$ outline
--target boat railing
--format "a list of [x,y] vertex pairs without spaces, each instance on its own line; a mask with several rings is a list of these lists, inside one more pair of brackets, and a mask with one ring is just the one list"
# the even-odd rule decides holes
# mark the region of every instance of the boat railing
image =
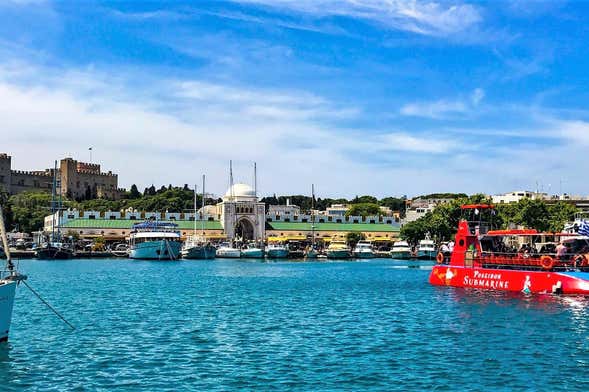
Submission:
[[[503,269],[558,270],[570,270],[585,269],[589,270],[589,255],[568,252],[560,256],[553,252],[534,252],[530,253],[520,252],[493,252],[487,251],[479,252],[468,250],[463,252],[459,252],[459,256],[463,256],[464,266],[469,267],[477,267]],[[454,253],[446,252],[443,256],[442,264],[449,264],[453,254],[459,251],[452,252]]]

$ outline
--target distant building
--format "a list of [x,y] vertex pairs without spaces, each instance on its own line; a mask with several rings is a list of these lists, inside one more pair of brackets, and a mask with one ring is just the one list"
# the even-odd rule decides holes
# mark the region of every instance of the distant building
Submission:
[[345,204],[334,204],[327,208],[326,209],[325,214],[331,216],[341,216],[341,217],[345,216],[350,207],[349,205]]
[[455,199],[447,198],[417,198],[410,200],[412,199],[406,201],[406,208],[405,217],[402,221],[403,224],[415,221],[424,216],[429,212],[433,211],[436,206],[450,202]]
[[[99,164],[79,162],[71,158],[65,158],[60,161],[58,168],[58,180],[61,185],[61,191],[63,195],[73,199],[100,198],[115,200],[119,198],[120,192],[118,188],[118,175],[111,172],[103,173]],[[13,170],[11,164],[11,157],[5,153],[0,153],[0,186],[12,195],[27,191],[42,191],[51,192],[54,174],[54,168],[37,171],[27,171]]]
[[299,206],[294,205],[290,204],[290,199],[287,198],[286,205],[269,205],[267,214],[271,216],[277,217],[281,217],[281,216],[285,217],[298,216],[301,214],[301,210]]
[[503,194],[491,196],[493,204],[503,204],[516,203],[525,198],[530,199],[539,199],[544,200],[548,198],[548,196],[546,193],[542,193],[529,191],[514,191]]

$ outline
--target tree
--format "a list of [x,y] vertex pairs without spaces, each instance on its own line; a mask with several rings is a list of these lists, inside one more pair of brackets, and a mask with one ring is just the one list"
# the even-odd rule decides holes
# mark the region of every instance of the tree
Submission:
[[553,232],[559,232],[564,229],[564,225],[568,222],[574,221],[575,215],[579,210],[573,205],[565,202],[560,201],[548,207],[550,214],[549,230]]
[[360,232],[348,232],[346,236],[346,241],[350,247],[354,248],[356,244],[360,241],[365,240],[366,237],[365,237],[364,233]]
[[129,195],[129,199],[136,199],[141,197],[141,195],[136,185],[134,183],[131,187]]
[[350,202],[354,204],[365,203],[378,204],[378,202],[377,198],[372,196],[366,195],[359,197],[357,196]]
[[376,216],[381,214],[380,208],[378,204],[370,203],[360,203],[354,204],[346,211],[346,216],[360,216],[364,217],[369,216]]

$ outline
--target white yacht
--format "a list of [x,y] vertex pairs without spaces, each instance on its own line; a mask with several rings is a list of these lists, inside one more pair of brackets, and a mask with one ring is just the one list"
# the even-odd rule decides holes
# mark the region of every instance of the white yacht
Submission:
[[427,239],[420,240],[418,245],[417,254],[417,259],[428,260],[434,260],[437,255],[437,249],[433,240],[426,238]]
[[259,247],[257,244],[253,243],[249,243],[246,247],[241,250],[241,257],[244,258],[264,258],[264,249]]
[[287,258],[289,254],[289,250],[287,245],[279,244],[268,244],[265,250],[267,259],[268,258]]
[[390,254],[393,259],[409,259],[413,256],[412,255],[411,249],[409,245],[406,241],[398,241],[393,244],[392,250],[391,248]]
[[221,258],[239,258],[241,257],[241,253],[240,249],[234,248],[229,242],[225,242],[220,244],[216,251],[216,257]]
[[353,256],[356,258],[362,258],[364,259],[369,258],[373,258],[376,256],[375,255],[372,244],[368,241],[359,241],[356,245],[353,251]]
[[130,251],[129,258],[134,259],[167,260],[175,260],[179,258],[181,247],[181,236],[175,223],[152,221],[146,221],[146,222],[135,224],[130,236]]

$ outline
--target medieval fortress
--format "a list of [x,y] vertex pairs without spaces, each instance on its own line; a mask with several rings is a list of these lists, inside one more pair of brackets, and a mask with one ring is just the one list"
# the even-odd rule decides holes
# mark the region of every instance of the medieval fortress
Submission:
[[[118,175],[111,172],[103,173],[99,164],[79,162],[71,158],[64,158],[58,163],[56,183],[61,187],[61,193],[69,198],[79,200],[83,199],[100,198],[115,200],[119,198],[120,192],[118,185]],[[28,171],[12,170],[11,157],[5,153],[0,153],[0,187],[12,195],[27,191],[44,191],[51,192],[54,176],[54,168],[36,171]]]

